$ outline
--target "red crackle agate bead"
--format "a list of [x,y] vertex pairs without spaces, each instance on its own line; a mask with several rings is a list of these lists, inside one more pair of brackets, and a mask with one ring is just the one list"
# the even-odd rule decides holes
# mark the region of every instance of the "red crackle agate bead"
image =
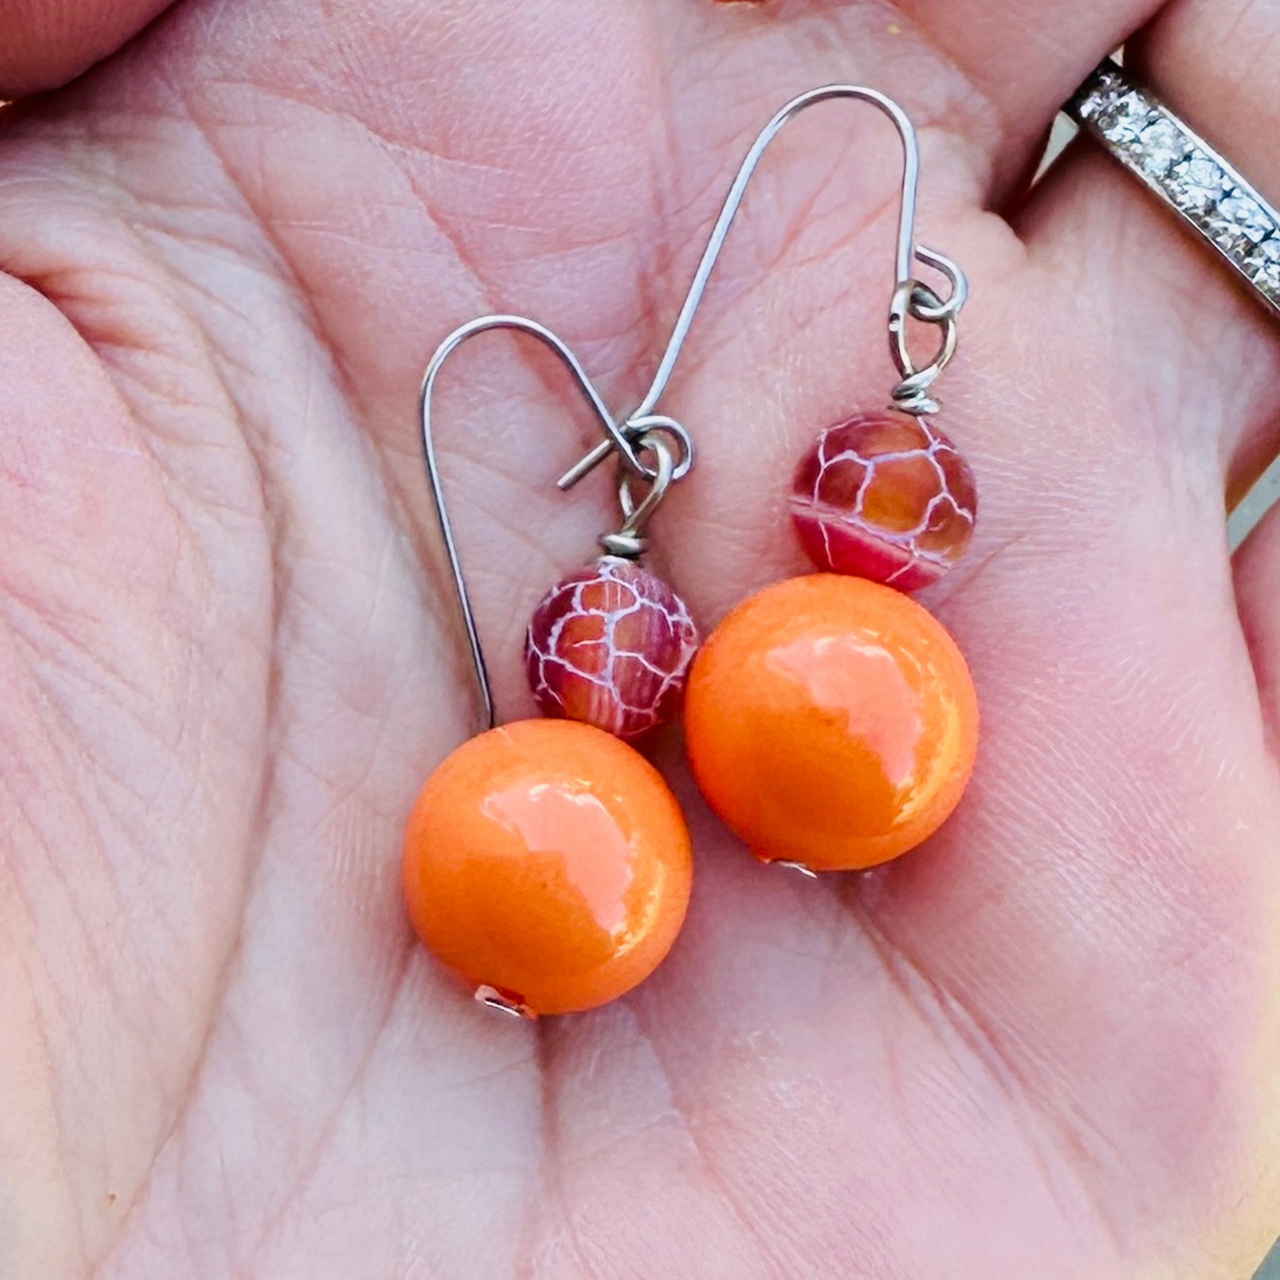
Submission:
[[686,605],[664,581],[632,561],[609,555],[565,578],[552,589],[533,613],[526,636],[526,667],[530,685],[542,714],[586,722],[627,741],[642,735],[678,713],[689,665],[698,647],[698,634]]
[[793,520],[806,553],[819,570],[863,577],[910,592],[937,580],[959,560],[971,541],[976,521],[976,488],[971,468],[947,438],[926,420],[892,410],[857,415],[824,431],[797,470],[791,500]]

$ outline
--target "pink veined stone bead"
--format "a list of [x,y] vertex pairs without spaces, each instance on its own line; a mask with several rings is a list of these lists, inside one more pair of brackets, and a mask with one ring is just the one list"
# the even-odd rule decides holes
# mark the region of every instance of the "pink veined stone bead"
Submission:
[[893,410],[857,415],[824,431],[797,470],[791,500],[793,521],[807,555],[820,570],[863,577],[910,592],[937,580],[959,560],[971,542],[976,520],[976,487],[971,469],[949,440],[928,421]]
[[526,636],[526,667],[531,689],[544,715],[584,721],[626,740],[634,739],[672,717],[679,709],[689,666],[698,645],[698,634],[686,605],[665,582],[632,561],[617,557],[605,557],[560,581],[533,613]]

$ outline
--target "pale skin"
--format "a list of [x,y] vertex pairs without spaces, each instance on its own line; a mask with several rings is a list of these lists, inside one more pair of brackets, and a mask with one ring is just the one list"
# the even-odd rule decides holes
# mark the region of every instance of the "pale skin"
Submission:
[[[0,127],[0,1251],[5,1280],[553,1278],[1245,1280],[1280,1227],[1280,788],[1274,750],[1280,637],[1280,519],[1266,522],[1232,564],[1223,539],[1224,505],[1280,446],[1276,325],[1107,160],[1080,146],[1028,201],[1025,178],[1056,106],[1104,52],[1138,29],[1134,62],[1274,199],[1280,196],[1279,4],[1229,0],[1091,4],[974,0],[714,6],[703,1],[186,0],[134,35],[163,4],[0,0],[0,97],[65,85]],[[695,835],[698,880],[685,934],[658,975],[612,1008],[533,1027],[487,1017],[411,938],[397,885],[401,827],[421,781],[474,727],[475,705],[420,468],[415,387],[433,345],[480,310],[518,309],[562,332],[619,409],[644,390],[733,167],[758,128],[790,94],[832,79],[868,83],[897,97],[920,125],[924,160],[920,238],[963,263],[974,284],[941,420],[975,466],[983,510],[970,562],[926,596],[969,656],[985,714],[980,765],[960,812],[929,845],[885,871],[812,883],[755,865],[698,802],[673,737],[658,750]],[[840,103],[791,125],[761,170],[664,405],[698,436],[701,463],[655,522],[660,565],[707,627],[754,588],[805,568],[782,516],[788,471],[821,426],[884,400],[892,377],[884,338],[899,153],[875,111]],[[615,516],[603,476],[564,499],[551,481],[593,438],[564,376],[531,346],[497,336],[460,356],[441,393],[441,445],[504,717],[529,714],[518,645],[528,611]]]

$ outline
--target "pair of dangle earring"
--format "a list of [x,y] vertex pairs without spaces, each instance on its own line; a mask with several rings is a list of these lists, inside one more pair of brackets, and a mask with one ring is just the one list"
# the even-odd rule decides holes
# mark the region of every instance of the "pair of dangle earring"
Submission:
[[[734,180],[654,379],[640,406],[621,423],[614,419],[572,351],[548,329],[520,316],[485,316],[455,331],[438,349],[423,380],[423,436],[429,476],[482,696],[487,731],[457,750],[430,776],[405,833],[404,882],[411,918],[422,941],[493,1007],[527,1016],[583,1010],[615,998],[642,981],[664,959],[682,924],[693,875],[689,839],[678,805],[655,770],[624,739],[639,738],[683,704],[686,746],[695,779],[714,811],[759,859],[814,872],[875,866],[921,843],[949,816],[964,791],[977,747],[977,702],[964,659],[943,626],[904,593],[935,580],[961,556],[971,537],[977,507],[972,473],[929,418],[938,410],[929,390],[954,354],[966,279],[954,262],[913,242],[919,159],[913,126],[896,103],[872,89],[837,85],[813,90],[786,104],[760,134]],[[900,377],[890,410],[858,415],[823,431],[797,471],[790,501],[794,529],[819,572],[768,587],[730,612],[700,649],[688,610],[669,587],[638,565],[644,521],[693,461],[685,428],[657,411],[751,176],[772,138],[807,106],[837,97],[869,102],[892,118],[906,153],[889,340]],[[443,362],[462,341],[495,327],[517,329],[541,339],[564,360],[603,427],[603,440],[559,481],[567,489],[616,453],[623,526],[601,540],[607,556],[556,585],[535,612],[526,642],[526,667],[538,706],[549,717],[495,728],[489,683],[431,443],[431,395]],[[909,319],[939,327],[940,347],[929,365],[915,365],[906,342]],[[916,258],[941,272],[951,286],[945,299],[912,275]]]

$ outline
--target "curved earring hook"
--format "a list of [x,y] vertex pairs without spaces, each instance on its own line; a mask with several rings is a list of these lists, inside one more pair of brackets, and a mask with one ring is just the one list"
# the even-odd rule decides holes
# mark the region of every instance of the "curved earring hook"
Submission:
[[441,476],[434,448],[431,418],[431,399],[438,376],[447,358],[469,338],[490,330],[513,329],[537,338],[554,351],[570,370],[578,387],[592,408],[612,446],[619,448],[624,458],[631,456],[632,447],[619,430],[602,398],[572,350],[552,331],[532,320],[514,315],[491,315],[477,318],[455,329],[437,348],[424,374],[420,400],[422,435],[425,463],[439,527],[445,545],[457,599],[465,626],[473,668],[481,698],[481,731],[492,729],[497,722],[490,680],[448,510]]
[[[894,123],[903,145],[904,162],[895,263],[894,297],[905,293],[909,313],[917,319],[945,325],[950,330],[943,347],[954,345],[954,321],[967,299],[967,280],[958,265],[938,252],[915,244],[914,233],[920,159],[917,136],[909,117],[895,101],[879,91],[862,86],[835,84],[809,90],[785,104],[759,134],[739,169],[713,229],[654,378],[639,406],[623,425],[624,429],[651,413],[666,390],[717,261],[751,179],[767,147],[786,124],[810,106],[827,100],[850,99],[876,105]],[[560,488],[569,489],[603,461],[616,446],[611,440],[604,440],[559,480]],[[945,300],[913,278],[912,265],[915,258],[940,271],[951,282],[951,293]],[[906,363],[898,362],[904,378],[923,380],[925,389],[938,374],[916,369],[905,352],[905,336],[891,334],[891,351],[904,354]]]
[[[651,386],[636,411],[637,416],[650,413],[666,389],[733,222],[742,205],[748,185],[768,147],[783,127],[807,108],[827,100],[841,99],[863,101],[877,107],[893,121],[904,147],[904,165],[895,260],[895,290],[912,279],[912,263],[917,254],[914,235],[919,169],[919,152],[915,128],[902,108],[885,94],[867,87],[837,84],[820,87],[801,94],[782,107],[760,133],[740,167],[714,227]],[[926,262],[937,263],[941,256],[927,250]]]

